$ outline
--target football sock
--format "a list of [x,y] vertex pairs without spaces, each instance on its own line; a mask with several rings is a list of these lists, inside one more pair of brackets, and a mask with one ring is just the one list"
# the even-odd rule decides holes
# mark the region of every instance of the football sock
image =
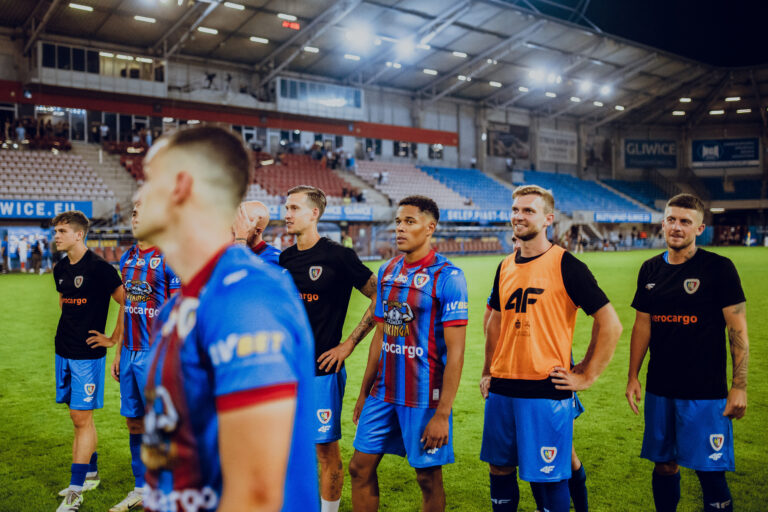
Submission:
[[657,512],[675,512],[680,498],[680,475],[679,471],[672,475],[663,475],[654,471],[652,478],[652,485],[654,501]]
[[84,484],[89,465],[87,464],[81,464],[73,463],[71,466],[71,477],[70,484],[69,488],[74,491],[81,492]]
[[96,451],[94,451],[91,456],[90,461],[88,465],[88,471],[86,477],[96,476],[98,469],[97,465],[98,455]]
[[495,512],[513,512],[517,511],[519,500],[519,491],[516,473],[514,472],[508,475],[498,475],[490,474],[490,493],[492,504],[492,510]]
[[338,512],[339,507],[340,503],[340,499],[333,501],[329,501],[321,498],[321,512]]
[[732,497],[726,480],[724,471],[696,471],[698,477],[702,488],[704,507],[705,512],[715,511],[722,512],[733,512]]
[[145,475],[146,469],[141,459],[141,452],[142,434],[129,434],[129,442],[131,457],[131,465],[132,471],[135,481],[135,487],[140,489],[145,485]]
[[543,512],[569,512],[570,508],[570,497],[568,487],[568,480],[562,480],[558,482],[548,482],[544,483],[538,482],[531,483],[532,486],[539,487],[543,498]]
[[583,463],[578,470],[572,471],[572,477],[569,479],[568,484],[571,498],[575,512],[588,512],[588,500],[586,482],[586,474]]
[[532,483],[530,483],[532,494],[535,501],[537,510],[542,511],[544,510],[544,505],[543,501],[544,499],[542,490],[540,486],[536,486]]

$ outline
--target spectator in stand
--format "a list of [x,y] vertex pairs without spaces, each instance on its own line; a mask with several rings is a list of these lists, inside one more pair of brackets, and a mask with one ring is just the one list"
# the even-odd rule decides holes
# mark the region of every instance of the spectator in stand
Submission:
[[48,119],[45,125],[45,136],[49,137],[53,136],[54,130],[51,119]]
[[377,172],[375,176],[378,184],[381,185],[383,181],[383,173],[381,172]]
[[105,124],[101,124],[99,128],[100,136],[100,140],[101,142],[105,142],[109,140],[109,126]]
[[40,245],[40,240],[31,239],[30,241],[32,249],[31,250],[31,258],[30,273],[37,273],[42,275],[43,272],[41,268],[42,262],[42,249]]
[[389,173],[387,170],[384,170],[381,174],[381,178],[380,183],[382,184],[386,184],[388,183]]
[[41,244],[43,259],[43,269],[47,271],[51,271],[52,269],[51,253],[49,244],[47,239],[43,238],[40,242]]
[[131,140],[133,144],[137,144],[140,143],[140,138],[138,130],[135,127],[132,132],[132,136]]
[[[9,271],[8,239],[7,235],[4,235],[2,242],[0,244],[0,264],[2,264],[2,271],[3,275]],[[8,123],[5,124],[8,125]]]
[[22,273],[26,272],[26,268],[29,246],[27,242],[25,237],[22,236],[19,241],[17,245],[18,256],[20,263],[20,269]]
[[17,121],[16,129],[15,127],[17,141],[21,143],[21,142],[25,140],[25,129],[22,123],[18,122]]
[[121,218],[121,216],[120,205],[118,201],[115,205],[115,206],[112,218],[112,225],[116,225],[120,222]]

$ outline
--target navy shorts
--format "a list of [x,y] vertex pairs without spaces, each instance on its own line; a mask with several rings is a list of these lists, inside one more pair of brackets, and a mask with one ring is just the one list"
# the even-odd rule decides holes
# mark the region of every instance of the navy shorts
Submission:
[[641,457],[656,462],[676,461],[678,465],[699,471],[735,471],[732,420],[722,415],[726,404],[726,399],[701,400],[687,400],[662,397],[646,392],[644,413],[645,419],[645,426]]
[[560,400],[532,398],[518,398],[489,393],[485,406],[485,415],[480,459],[494,466],[518,466],[521,480],[531,482],[557,482],[571,477],[571,459],[575,406],[572,398]]
[[56,403],[66,403],[70,409],[79,410],[88,410],[99,409],[103,407],[105,368],[105,357],[97,359],[70,359],[55,355],[56,392]]
[[315,423],[315,444],[335,442],[341,438],[341,413],[346,381],[346,371],[344,367],[338,372],[314,377],[314,387],[316,408]]
[[426,426],[435,414],[435,409],[427,408],[417,408],[394,404],[369,396],[366,400],[358,424],[353,447],[360,452],[370,454],[392,454],[407,458],[410,465],[415,468],[424,468],[444,465],[454,462],[452,427],[452,413],[449,419],[449,438],[448,443],[439,448],[435,448],[425,451],[421,439]]
[[120,412],[124,417],[133,418],[139,418],[145,416],[145,406],[144,389],[146,384],[147,372],[149,364],[149,351],[138,351],[130,350],[123,346],[121,348],[119,383],[120,385],[120,401],[121,403]]

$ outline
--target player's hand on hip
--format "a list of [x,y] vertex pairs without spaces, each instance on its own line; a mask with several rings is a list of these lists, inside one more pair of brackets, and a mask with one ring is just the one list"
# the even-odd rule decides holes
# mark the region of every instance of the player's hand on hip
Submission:
[[354,345],[350,342],[346,342],[340,344],[333,348],[323,353],[317,360],[320,369],[324,371],[331,371],[338,372],[341,368],[344,361],[352,352]]
[[95,330],[90,330],[89,333],[93,335],[86,339],[86,343],[92,348],[104,347],[107,348],[114,346],[117,343],[114,340]]
[[420,440],[423,445],[425,451],[439,448],[448,443],[449,437],[449,417],[436,412],[432,418],[428,423],[424,431]]
[[119,382],[120,366],[120,357],[118,354],[113,360],[113,361],[110,367],[110,371],[112,378],[118,382]]
[[479,385],[481,394],[484,399],[488,398],[489,391],[491,379],[491,375],[483,375],[480,380]]
[[731,388],[728,394],[727,400],[723,415],[732,419],[741,419],[745,415],[747,404],[747,394],[745,389]]
[[638,406],[642,400],[642,386],[637,378],[631,378],[628,382],[626,390],[625,395],[630,407],[635,415],[639,414],[639,410]]
[[551,377],[556,389],[560,390],[579,391],[589,388],[592,382],[585,374],[567,370],[567,369],[560,367],[555,367],[550,374]]
[[352,418],[353,424],[357,425],[360,417],[367,397],[361,394],[358,398],[355,405],[353,412],[353,416]]

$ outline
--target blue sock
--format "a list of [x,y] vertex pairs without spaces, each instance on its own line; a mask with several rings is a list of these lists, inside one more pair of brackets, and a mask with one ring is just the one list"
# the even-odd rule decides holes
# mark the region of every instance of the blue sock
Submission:
[[652,485],[654,501],[657,512],[675,512],[680,498],[680,475],[679,471],[672,475],[663,475],[654,471],[652,478]]
[[701,484],[703,494],[704,508],[705,512],[715,511],[720,512],[733,512],[733,506],[731,494],[726,480],[724,471],[696,471]]
[[531,481],[530,485],[533,497],[535,501],[537,510],[544,511],[544,503],[543,492],[540,486],[536,486]]
[[98,455],[96,451],[94,451],[91,456],[88,469],[88,473],[95,473],[98,471],[97,466]]
[[141,459],[141,454],[142,434],[129,434],[129,441],[131,456],[131,466],[136,488],[142,488],[145,483],[145,475],[146,469]]
[[514,472],[508,475],[498,475],[490,474],[490,492],[493,512],[513,512],[517,511],[519,500],[519,491],[516,473]]
[[71,466],[71,474],[70,487],[78,487],[81,489],[84,484],[89,465],[87,464],[81,464],[73,463]]
[[539,482],[531,483],[532,486],[539,487],[543,500],[543,511],[548,512],[569,512],[570,508],[570,497],[568,487],[568,480],[562,480],[558,482]]
[[568,480],[568,485],[575,512],[588,512],[588,500],[586,482],[586,475],[583,463],[579,469],[580,470],[572,471],[572,477]]

